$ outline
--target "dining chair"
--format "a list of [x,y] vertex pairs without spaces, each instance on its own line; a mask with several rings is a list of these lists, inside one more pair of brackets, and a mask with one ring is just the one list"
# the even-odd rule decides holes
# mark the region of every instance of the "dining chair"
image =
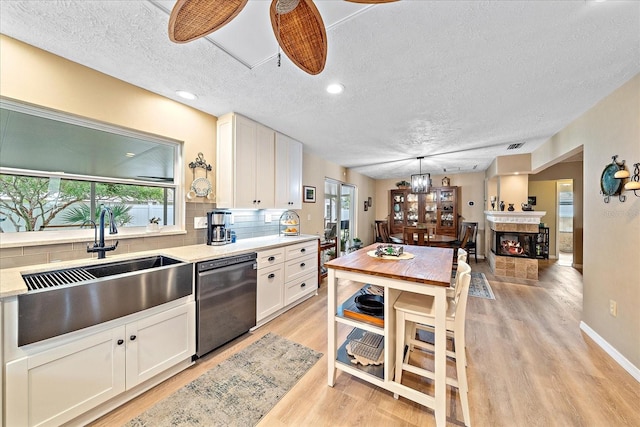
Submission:
[[376,242],[387,243],[391,243],[388,226],[388,222],[385,220],[375,220],[376,228]]
[[429,238],[429,233],[427,228],[418,227],[410,226],[404,226],[403,229],[403,244],[409,245],[428,246]]
[[[458,236],[457,240],[453,242],[460,244],[470,255],[474,255],[475,261],[477,264],[477,240],[478,222],[473,222],[463,221],[460,225]],[[471,226],[471,234],[468,239],[466,243],[462,246],[462,241],[464,237],[465,231]]]
[[[402,292],[394,305],[396,320],[396,339],[404,341],[396,344],[396,364],[394,381],[401,383],[403,370],[435,381],[435,375],[433,371],[410,364],[410,356],[414,346],[433,353],[434,349],[433,344],[417,339],[415,334],[416,328],[434,332],[435,317],[434,296],[418,294],[409,292]],[[470,417],[468,397],[468,382],[466,372],[467,361],[465,351],[465,321],[471,269],[467,262],[459,261],[455,297],[448,299],[446,323],[447,334],[453,337],[454,341],[453,350],[446,350],[446,356],[454,359],[456,366],[456,378],[446,376],[446,384],[458,388],[461,402],[464,421],[465,426],[470,426]],[[407,345],[410,350],[405,352]]]
[[465,249],[466,252],[466,247],[467,243],[473,234],[473,229],[471,226],[467,226],[464,230],[464,234],[461,241],[457,240],[452,241],[447,244],[447,246],[454,249],[453,265],[455,269],[457,265],[457,261],[458,249]]

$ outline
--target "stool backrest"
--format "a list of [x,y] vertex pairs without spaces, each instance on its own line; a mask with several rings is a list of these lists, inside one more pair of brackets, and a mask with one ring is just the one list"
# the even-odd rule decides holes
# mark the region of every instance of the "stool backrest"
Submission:
[[458,262],[463,262],[467,263],[468,261],[468,254],[466,250],[461,248],[458,248],[457,253],[457,258]]
[[460,310],[466,310],[466,303],[470,282],[471,267],[465,262],[459,261],[456,273],[455,293],[453,299],[450,303],[455,304],[455,316],[458,317]]

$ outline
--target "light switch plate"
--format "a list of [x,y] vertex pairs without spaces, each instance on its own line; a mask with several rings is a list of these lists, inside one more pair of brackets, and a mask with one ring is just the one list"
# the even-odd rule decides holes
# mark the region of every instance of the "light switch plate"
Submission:
[[194,229],[203,229],[207,227],[207,217],[194,217]]

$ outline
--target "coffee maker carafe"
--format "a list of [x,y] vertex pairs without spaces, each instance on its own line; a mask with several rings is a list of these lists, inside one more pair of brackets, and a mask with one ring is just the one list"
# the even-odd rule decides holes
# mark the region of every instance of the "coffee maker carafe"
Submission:
[[216,210],[207,213],[207,245],[223,245],[231,242],[231,233],[228,228],[230,220],[231,212],[222,210]]

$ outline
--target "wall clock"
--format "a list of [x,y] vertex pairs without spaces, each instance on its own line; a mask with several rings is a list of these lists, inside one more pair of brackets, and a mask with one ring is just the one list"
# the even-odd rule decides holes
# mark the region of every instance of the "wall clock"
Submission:
[[620,164],[616,161],[617,155],[612,156],[612,163],[605,166],[600,179],[601,189],[601,194],[603,194],[605,203],[609,202],[610,196],[621,195],[622,179],[615,178],[615,173],[622,169],[623,169],[624,163]]

